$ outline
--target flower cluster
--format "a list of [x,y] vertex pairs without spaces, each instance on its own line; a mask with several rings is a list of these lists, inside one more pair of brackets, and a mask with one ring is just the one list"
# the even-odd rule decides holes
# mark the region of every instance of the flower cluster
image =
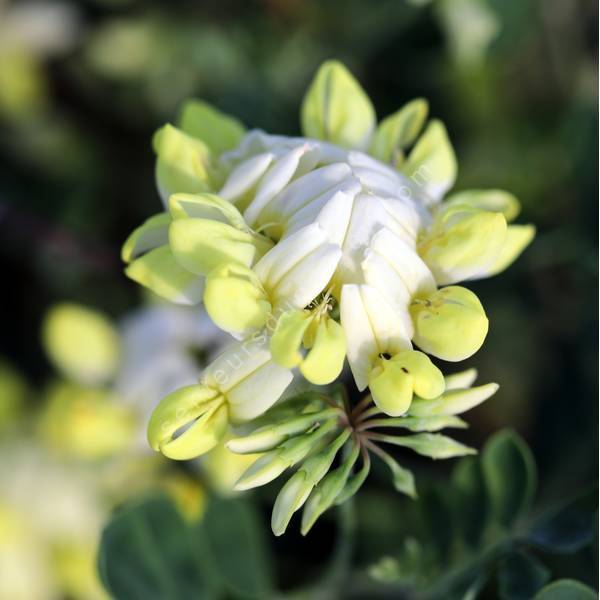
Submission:
[[[341,64],[331,61],[321,67],[306,94],[300,114],[304,138],[270,135],[258,130],[246,132],[238,121],[201,102],[191,101],[184,107],[177,127],[166,124],[154,138],[158,187],[166,209],[135,230],[122,248],[128,276],[171,301],[186,304],[203,303],[212,321],[237,340],[206,370],[200,382],[167,396],[156,409],[148,426],[151,446],[175,460],[195,457],[218,444],[230,426],[256,421],[281,398],[297,373],[310,384],[326,385],[339,379],[346,357],[359,391],[370,389],[364,404],[353,408],[328,396],[314,395],[302,405],[282,403],[267,413],[274,419],[244,443],[234,440],[229,447],[238,452],[266,452],[239,483],[242,488],[261,484],[306,458],[281,503],[302,505],[315,485],[326,485],[335,472],[346,482],[359,454],[368,448],[388,458],[373,441],[378,434],[360,434],[374,426],[400,426],[419,433],[402,444],[435,457],[456,455],[455,446],[427,432],[462,423],[455,415],[492,394],[496,384],[468,390],[452,404],[452,387],[428,356],[459,362],[479,350],[486,336],[489,322],[477,295],[456,283],[494,275],[508,266],[534,237],[531,225],[508,225],[520,212],[517,199],[502,190],[471,190],[444,197],[455,181],[457,166],[443,123],[428,119],[427,102],[417,98],[377,124],[372,103],[351,74]],[[338,496],[329,489],[318,492],[332,501],[309,501],[308,523]],[[340,448],[345,448],[341,465],[324,478]],[[387,423],[367,424],[369,415],[386,414]],[[410,484],[397,486],[413,494]]]

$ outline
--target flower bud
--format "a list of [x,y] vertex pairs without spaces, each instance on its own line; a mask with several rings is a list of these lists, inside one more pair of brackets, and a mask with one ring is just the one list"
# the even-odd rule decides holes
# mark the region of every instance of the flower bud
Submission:
[[265,237],[263,242],[260,237],[238,229],[228,224],[207,219],[189,218],[173,220],[169,229],[169,241],[172,253],[179,264],[186,269],[199,275],[206,275],[215,268],[226,263],[240,264],[249,267],[272,245]]
[[336,61],[327,61],[320,67],[303,100],[301,111],[301,119],[303,132],[306,137],[320,139],[332,142],[346,148],[361,148],[367,146],[375,124],[375,112],[369,98],[356,80],[342,64]]
[[210,163],[210,151],[204,142],[189,135],[171,125],[165,125],[154,135],[153,144],[157,156],[156,175],[158,187],[165,206],[171,194],[176,192],[193,193],[210,191],[213,186]]
[[508,227],[505,242],[499,254],[494,262],[489,268],[488,275],[495,275],[501,272],[511,265],[531,242],[534,238],[536,229],[533,225],[512,225]]
[[229,202],[214,194],[209,193],[189,194],[177,193],[169,197],[169,210],[173,219],[181,219],[192,218],[207,219],[231,225],[241,230],[248,229],[243,217],[237,208]]
[[302,535],[306,535],[316,521],[336,500],[345,488],[347,482],[350,476],[351,471],[358,457],[360,450],[359,444],[353,441],[351,449],[347,456],[344,458],[339,467],[325,475],[307,500],[302,517],[301,531]]
[[413,341],[425,352],[444,360],[455,362],[463,360],[474,354],[482,346],[488,331],[488,321],[483,308],[476,295],[468,289],[457,286],[450,286],[436,291],[423,299],[416,299],[411,303],[410,310],[414,326]]
[[323,420],[327,419],[339,413],[338,409],[333,408],[329,408],[324,410],[301,416],[287,420],[280,424],[263,427],[244,437],[234,438],[228,441],[226,445],[232,452],[240,454],[263,452],[270,450],[278,446],[289,438],[305,432],[316,424]]
[[100,313],[76,304],[64,303],[52,307],[46,316],[43,327],[42,337],[46,352],[56,367],[70,379],[85,384],[101,384],[112,376],[117,368],[121,351],[118,333],[107,317]]
[[450,390],[468,388],[474,383],[477,377],[477,369],[472,368],[445,376],[445,388],[446,392]]
[[457,282],[486,276],[490,267],[498,257],[506,239],[507,226],[505,217],[499,213],[483,211],[457,209],[441,215],[428,236],[424,237],[419,244],[419,253],[433,273],[438,285],[447,285]]
[[168,243],[168,238],[169,226],[171,222],[171,215],[164,212],[151,217],[133,231],[122,246],[121,255],[122,260],[127,263],[148,251]]
[[407,176],[434,201],[440,199],[455,182],[457,170],[457,160],[445,127],[439,120],[431,120],[424,132],[416,142],[407,159],[401,166],[401,171]]
[[337,420],[333,419],[323,423],[317,428],[309,433],[288,440],[275,450],[270,451],[263,455],[244,473],[235,486],[235,490],[244,490],[261,486],[277,478],[282,472],[305,458],[318,444],[322,438],[337,426]]
[[305,502],[312,489],[312,485],[307,480],[307,475],[304,470],[300,470],[293,475],[280,490],[273,507],[271,521],[271,527],[274,535],[279,536],[284,533],[293,515]]
[[150,251],[131,262],[125,270],[128,277],[149,289],[160,297],[178,304],[191,305],[199,303],[202,299],[204,287],[202,278],[180,266],[174,258],[168,245],[164,245]]
[[512,194],[503,190],[497,189],[489,189],[487,190],[468,190],[452,194],[451,196],[447,197],[444,203],[444,208],[453,207],[475,208],[479,210],[502,213],[505,217],[507,222],[513,221],[518,215],[520,211],[520,204],[517,198]]
[[476,450],[458,442],[449,437],[440,434],[428,433],[420,433],[409,436],[386,436],[385,442],[392,444],[408,448],[421,455],[436,459],[445,459],[462,456],[476,454]]
[[281,457],[278,450],[272,450],[259,457],[242,475],[233,488],[237,491],[243,491],[264,485],[272,481],[278,477],[290,466],[289,461]]
[[[181,388],[162,399],[152,414],[148,427],[148,439],[152,448],[170,458],[184,460],[196,457],[210,450],[222,439],[228,425],[228,413],[224,397],[216,390],[204,385],[194,385]],[[178,431],[187,426],[188,428],[175,438]]]
[[408,103],[396,112],[382,120],[376,130],[370,149],[370,154],[381,161],[397,164],[404,150],[413,143],[420,132],[427,117],[428,111],[428,104],[426,100],[418,98]]
[[202,141],[214,152],[218,154],[234,148],[239,143],[245,132],[245,128],[239,120],[220,111],[206,102],[198,100],[189,100],[183,105],[179,121],[179,125],[184,132]]
[[277,536],[283,534],[294,512],[302,506],[313,489],[329,470],[338,451],[350,436],[350,432],[346,429],[332,442],[316,454],[307,459],[299,470],[282,488],[277,498],[273,509],[272,520],[272,531]]
[[447,390],[440,398],[428,399],[416,398],[410,408],[410,415],[427,417],[435,415],[456,415],[467,411],[482,403],[494,394],[499,388],[498,383],[490,383],[472,388],[458,389],[453,389]]
[[231,332],[243,332],[260,329],[266,323],[271,307],[267,295],[258,278],[252,270],[240,265],[231,263],[221,265],[209,273],[205,284],[204,301],[207,312],[215,324],[223,330]]

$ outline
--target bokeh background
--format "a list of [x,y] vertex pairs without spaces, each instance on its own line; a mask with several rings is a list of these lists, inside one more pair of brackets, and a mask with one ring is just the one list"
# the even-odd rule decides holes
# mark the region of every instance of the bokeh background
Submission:
[[[19,375],[28,391],[22,408],[26,419],[43,410],[48,395],[41,392],[55,375],[41,342],[42,321],[51,305],[68,300],[98,309],[116,321],[142,304],[141,289],[124,277],[118,251],[128,232],[160,208],[153,175],[152,132],[174,117],[183,100],[197,96],[240,118],[247,126],[290,135],[299,134],[298,109],[304,90],[321,61],[338,57],[352,70],[372,98],[380,119],[418,95],[429,99],[431,114],[445,121],[460,163],[456,189],[501,187],[514,193],[522,203],[520,222],[533,222],[539,231],[533,244],[503,276],[472,284],[490,316],[491,328],[485,347],[465,365],[478,367],[481,381],[499,381],[499,394],[468,416],[472,426],[462,439],[479,447],[499,427],[515,428],[530,444],[539,468],[539,502],[550,503],[589,487],[597,479],[598,389],[597,315],[598,287],[598,120],[597,3],[592,0],[380,0],[373,2],[354,0],[156,1],[124,0],[48,1],[0,0],[0,189],[1,357],[3,368]],[[269,543],[281,559],[277,571],[285,586],[293,586],[318,567],[333,545],[334,527],[327,522],[315,531],[319,544],[293,533]],[[378,541],[367,515],[378,507],[393,521],[403,519],[383,481],[374,480],[358,502],[364,531],[365,556],[376,556],[379,543],[389,551],[389,541]],[[443,481],[451,467],[413,460],[419,477]],[[597,578],[588,563],[570,574],[591,582]],[[263,507],[266,530],[270,498],[267,490],[256,502]],[[303,576],[292,564],[305,564]]]

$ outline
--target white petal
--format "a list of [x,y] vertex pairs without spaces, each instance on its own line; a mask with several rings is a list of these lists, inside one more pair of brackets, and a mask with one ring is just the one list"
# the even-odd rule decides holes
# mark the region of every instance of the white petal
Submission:
[[404,327],[411,339],[414,332],[409,310],[411,296],[404,281],[386,259],[371,250],[367,250],[365,258],[362,264],[362,269],[364,274],[365,282],[379,291],[390,303],[399,316],[403,321]]
[[372,363],[378,352],[378,345],[360,294],[360,285],[348,284],[342,287],[340,307],[341,322],[347,341],[347,358],[359,391],[364,390],[368,384],[368,378]]
[[273,153],[264,153],[253,157],[243,162],[234,169],[223,186],[218,195],[222,198],[233,203],[256,185],[274,159]]
[[353,203],[353,198],[360,190],[360,184],[357,179],[351,177],[332,190],[328,191],[315,199],[293,215],[288,223],[283,237],[287,237],[303,227],[315,222],[319,223],[323,229],[328,232],[330,241],[341,245],[345,237],[349,224]]
[[385,226],[389,218],[379,199],[375,196],[360,194],[353,199],[350,221],[342,247],[343,255],[339,265],[336,280],[345,283],[364,283],[361,266],[365,250],[369,245],[374,234]]
[[374,361],[380,353],[387,353],[394,354],[404,349],[410,349],[411,345],[401,321],[387,302],[374,288],[364,285],[347,284],[342,287],[340,308],[342,325],[347,339],[347,354],[349,363],[358,388],[362,391],[367,387],[368,377]]
[[233,421],[244,421],[253,419],[262,414],[278,400],[294,378],[290,370],[276,365],[273,361],[269,361],[229,391],[226,396],[229,403],[230,416]]
[[268,222],[272,221],[287,222],[291,216],[312,200],[341,183],[351,175],[351,168],[345,163],[336,163],[315,170],[295,180],[284,190],[274,198],[261,216],[261,220]]
[[353,187],[355,188],[348,193],[340,191],[336,192],[326,205],[325,204],[316,217],[316,221],[328,234],[330,242],[338,244],[341,247],[347,233],[352,213],[354,196],[356,195],[357,187]]
[[260,212],[269,201],[287,185],[298,168],[301,156],[308,150],[308,146],[301,146],[291,150],[285,154],[274,163],[264,176],[258,188],[254,198],[244,213],[245,220],[252,226]]
[[386,300],[384,296],[376,289],[367,285],[361,285],[361,296],[372,328],[379,348],[379,352],[393,355],[403,350],[412,348],[410,337],[404,327],[403,321],[398,314]]
[[276,288],[272,291],[276,305],[285,309],[294,308],[303,308],[310,304],[326,287],[330,281],[335,271],[341,256],[341,250],[337,244],[326,243],[320,246],[306,256],[278,282]]
[[226,393],[240,382],[267,363],[272,358],[268,348],[268,341],[266,333],[261,332],[241,341],[230,344],[206,369],[202,375],[201,382]]
[[423,227],[426,219],[428,225],[430,221],[430,216],[424,217],[419,216],[421,211],[429,215],[423,206],[419,207],[418,203],[412,200],[410,196],[401,193],[400,197],[392,198],[382,198],[381,201],[390,218],[388,223],[388,227],[414,249],[419,230]]
[[393,233],[387,229],[383,229],[373,236],[369,250],[376,253],[384,258],[403,280],[411,297],[419,294],[426,295],[436,290],[435,280],[430,270],[414,249]]
[[321,245],[327,242],[327,233],[317,224],[312,224],[283,239],[263,256],[254,267],[254,270],[266,288],[274,290],[281,278],[305,257]]
[[400,173],[390,166],[362,152],[351,151],[348,152],[347,161],[353,168],[364,168],[379,172],[381,174],[389,178],[398,180],[400,182],[409,180]]
[[365,192],[370,192],[374,194],[385,196],[397,196],[399,188],[403,185],[397,178],[388,176],[379,171],[362,167],[356,167],[352,169],[354,175],[359,178]]

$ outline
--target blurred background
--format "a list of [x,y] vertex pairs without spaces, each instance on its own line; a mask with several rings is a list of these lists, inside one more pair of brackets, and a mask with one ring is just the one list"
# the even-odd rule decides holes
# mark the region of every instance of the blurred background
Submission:
[[[2,275],[0,373],[0,444],[14,460],[0,484],[5,489],[24,460],[32,469],[30,497],[43,483],[37,473],[58,473],[49,484],[58,499],[68,483],[87,497],[77,504],[91,534],[76,542],[93,558],[99,531],[114,504],[124,499],[121,482],[163,481],[182,476],[175,486],[192,505],[207,486],[206,477],[164,465],[146,467],[145,451],[118,441],[98,441],[91,426],[81,436],[68,430],[76,397],[78,428],[88,412],[99,411],[124,440],[143,437],[144,417],[175,375],[170,371],[150,391],[135,388],[145,376],[142,370],[109,367],[96,378],[65,370],[55,356],[78,347],[77,332],[86,328],[88,314],[56,353],[44,333],[50,308],[61,302],[82,305],[104,315],[89,326],[113,329],[105,335],[130,358],[132,315],[159,308],[124,274],[118,251],[128,232],[161,207],[154,181],[153,131],[174,117],[183,100],[197,96],[240,118],[247,126],[290,135],[299,134],[298,108],[307,85],[322,60],[335,57],[347,64],[368,92],[381,119],[418,95],[429,99],[431,114],[445,121],[460,163],[456,188],[506,188],[523,203],[519,221],[535,223],[539,232],[533,244],[503,276],[472,284],[488,313],[492,327],[484,348],[464,365],[478,367],[481,381],[499,381],[499,394],[469,415],[471,428],[461,439],[479,447],[500,427],[514,428],[526,439],[538,464],[539,502],[542,507],[589,488],[597,478],[598,391],[597,314],[598,286],[598,120],[597,3],[592,0],[354,0],[156,1],[127,0],[0,1],[0,271]],[[372,523],[373,507],[396,524],[404,512],[384,478],[376,478],[358,495],[358,557],[366,564],[394,550],[399,526]],[[283,589],[303,584],[335,544],[335,526],[326,520],[307,541],[294,533],[265,542],[279,556],[273,568]],[[39,590],[22,598],[103,596],[81,584],[72,542],[53,538],[41,524],[24,546],[44,535],[53,541],[51,569],[37,556]],[[153,355],[156,364],[204,361],[214,348],[214,332],[173,336],[160,330],[140,344],[169,348],[169,358]],[[445,482],[453,466],[410,458],[419,479]],[[189,331],[195,315],[164,316],[166,330]],[[271,495],[268,489],[253,499],[267,534]],[[3,535],[21,530],[1,513],[10,502],[0,492],[0,565]],[[580,564],[570,575],[594,583],[593,562]],[[65,524],[66,531],[83,530],[78,521]],[[148,330],[158,321],[156,315],[146,317]],[[176,373],[177,382],[196,373],[192,372]],[[130,455],[144,458],[123,466]]]

